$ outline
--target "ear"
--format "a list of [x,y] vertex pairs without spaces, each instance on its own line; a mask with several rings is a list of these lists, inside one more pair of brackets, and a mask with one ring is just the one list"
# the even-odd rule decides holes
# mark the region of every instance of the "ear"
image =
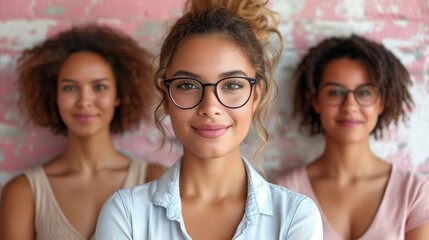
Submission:
[[259,105],[261,95],[262,87],[262,81],[258,81],[254,86],[254,88],[252,94],[253,101],[252,110],[252,114],[254,113],[256,109]]
[[378,115],[381,115],[384,111],[384,106],[385,108],[384,103],[384,101],[382,100],[380,100],[379,104],[379,108]]
[[312,100],[312,105],[315,112],[319,114],[320,112],[320,106],[317,99],[317,94],[315,95],[313,95]]
[[114,104],[116,108],[117,107],[120,106],[120,99],[118,98],[117,97]]
[[165,86],[163,82],[160,82],[160,87],[165,95],[164,99],[162,103],[164,110],[167,116],[168,115],[169,115],[168,107],[169,105],[168,97],[169,99],[167,87]]

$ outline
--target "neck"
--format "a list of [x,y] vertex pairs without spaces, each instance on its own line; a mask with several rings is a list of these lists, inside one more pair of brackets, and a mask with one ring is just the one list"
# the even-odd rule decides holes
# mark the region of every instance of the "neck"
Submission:
[[108,133],[102,133],[89,137],[82,137],[71,134],[67,135],[67,144],[65,150],[62,155],[62,157],[69,165],[73,169],[77,171],[83,171],[87,170],[92,171],[101,169],[105,167],[110,166],[117,161],[125,157],[121,154],[114,148],[110,134]]
[[322,155],[314,164],[318,166],[326,177],[343,178],[356,178],[362,176],[373,174],[374,172],[380,164],[386,164],[371,152],[369,145],[369,140],[356,143],[346,143],[348,144],[340,143],[327,139],[325,151]]
[[209,203],[225,200],[233,200],[242,199],[247,197],[247,176],[246,171],[239,149],[225,156],[213,159],[204,159],[189,153],[185,148],[181,170],[180,185],[181,197],[184,198],[194,199]]

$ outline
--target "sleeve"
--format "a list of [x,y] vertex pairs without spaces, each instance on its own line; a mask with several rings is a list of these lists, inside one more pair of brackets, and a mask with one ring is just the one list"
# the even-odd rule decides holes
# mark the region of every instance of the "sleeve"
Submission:
[[118,190],[117,192],[108,199],[103,206],[99,216],[96,228],[96,232],[95,237],[96,240],[123,239],[132,239],[132,230],[131,226],[130,213],[125,200]]
[[298,239],[315,240],[319,240],[323,239],[323,229],[321,217],[320,213],[315,203],[309,198],[305,197],[300,203],[297,208],[295,212],[289,229],[287,235],[287,239]]
[[416,190],[414,195],[410,202],[410,206],[406,226],[406,230],[407,232],[428,222],[429,222],[429,177],[420,184]]

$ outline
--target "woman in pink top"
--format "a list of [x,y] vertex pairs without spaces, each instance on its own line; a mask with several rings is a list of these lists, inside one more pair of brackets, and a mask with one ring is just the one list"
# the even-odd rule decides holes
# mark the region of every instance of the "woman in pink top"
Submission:
[[0,239],[92,239],[94,234],[97,218],[104,201],[118,189],[143,183],[160,175],[161,166],[147,168],[145,162],[132,160],[117,150],[112,143],[111,134],[135,129],[143,119],[149,119],[152,103],[154,99],[152,81],[151,56],[130,37],[110,27],[92,24],[72,28],[53,36],[35,47],[25,51],[18,62],[20,103],[22,108],[28,112],[30,120],[40,126],[50,128],[53,133],[64,135],[67,139],[65,150],[49,162],[15,178],[7,184],[3,191],[0,212]]
[[299,65],[295,73],[296,87],[294,102],[294,115],[301,117],[301,127],[307,127],[311,134],[323,133],[326,141],[326,147],[322,155],[309,165],[295,170],[277,179],[276,183],[311,197],[316,203],[321,211],[324,225],[324,239],[429,239],[429,181],[421,179],[416,175],[398,168],[377,157],[369,148],[369,135],[374,134],[376,138],[382,137],[382,130],[392,122],[396,124],[399,120],[414,103],[407,88],[411,83],[407,70],[394,55],[379,43],[354,35],[346,38],[329,38],[312,48]]

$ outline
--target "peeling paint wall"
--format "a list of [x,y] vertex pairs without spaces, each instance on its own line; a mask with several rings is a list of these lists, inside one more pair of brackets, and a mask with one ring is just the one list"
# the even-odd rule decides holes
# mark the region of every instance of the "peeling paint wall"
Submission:
[[[429,135],[429,0],[270,0],[271,7],[281,14],[281,29],[285,42],[284,54],[276,72],[280,91],[280,95],[273,114],[268,123],[271,136],[263,165],[270,179],[289,168],[311,161],[323,148],[322,137],[307,137],[297,131],[297,122],[290,117],[292,88],[289,79],[291,72],[307,49],[325,37],[348,35],[352,33],[358,33],[381,42],[398,56],[410,71],[414,85],[411,90],[416,104],[410,115],[408,125],[402,124],[389,128],[383,140],[372,142],[372,147],[377,154],[388,161],[416,171],[424,175],[429,175],[429,144],[427,140]],[[135,38],[143,46],[156,54],[168,25],[165,20],[173,21],[176,17],[181,15],[184,0],[68,0],[0,0],[0,189],[12,177],[26,169],[45,162],[63,150],[65,141],[62,137],[54,136],[47,130],[26,123],[25,116],[17,110],[16,104],[19,97],[15,87],[16,76],[16,60],[21,51],[74,24],[92,21],[107,23],[122,30]],[[115,138],[115,145],[132,157],[169,165],[177,158],[178,153],[174,151],[170,153],[166,150],[159,153],[153,152],[157,145],[157,132],[152,124],[143,124],[139,131]],[[251,133],[243,146],[244,154],[251,158],[256,142],[255,134]]]

